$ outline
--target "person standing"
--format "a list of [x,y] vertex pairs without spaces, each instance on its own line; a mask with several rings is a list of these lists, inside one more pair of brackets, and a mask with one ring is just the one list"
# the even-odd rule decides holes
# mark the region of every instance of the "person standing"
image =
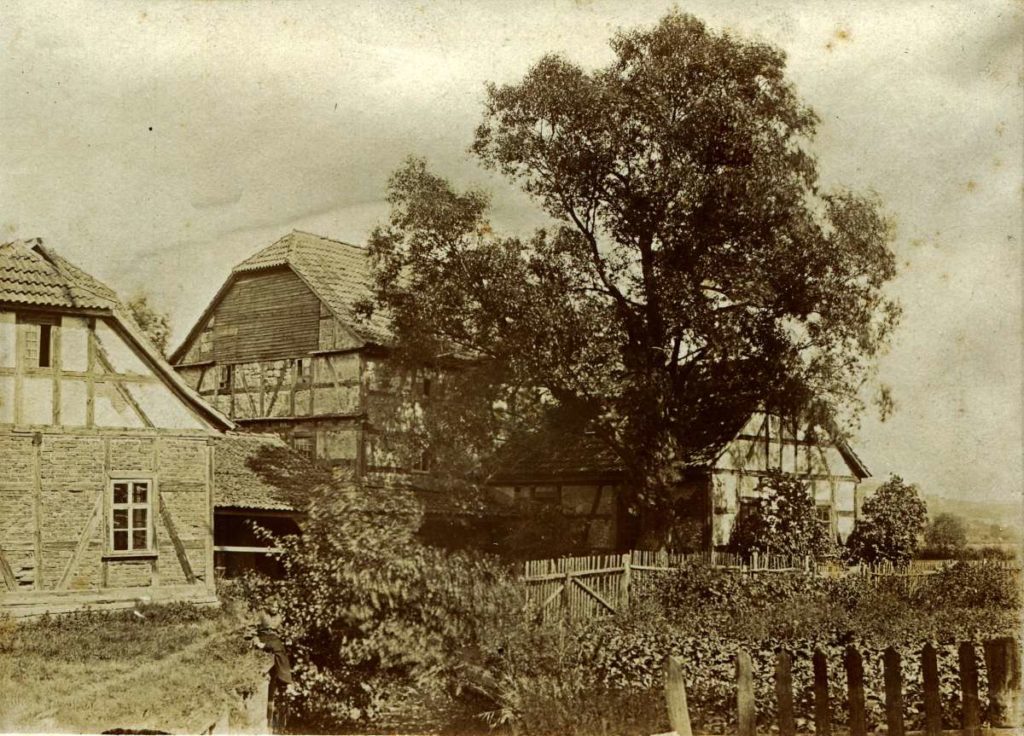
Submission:
[[287,651],[278,631],[282,622],[282,616],[271,608],[262,612],[256,634],[255,646],[273,656],[273,663],[269,671],[267,711],[267,722],[271,733],[281,733],[286,726],[287,718],[287,702],[284,697],[287,686],[293,682],[290,660]]

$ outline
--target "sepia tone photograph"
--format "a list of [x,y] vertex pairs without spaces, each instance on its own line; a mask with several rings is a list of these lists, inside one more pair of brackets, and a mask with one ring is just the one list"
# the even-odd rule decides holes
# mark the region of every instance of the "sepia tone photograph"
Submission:
[[1024,4],[1015,1],[735,0],[44,1],[7,0],[0,16],[0,733],[441,735],[446,736],[1007,736],[1024,732],[1024,263]]

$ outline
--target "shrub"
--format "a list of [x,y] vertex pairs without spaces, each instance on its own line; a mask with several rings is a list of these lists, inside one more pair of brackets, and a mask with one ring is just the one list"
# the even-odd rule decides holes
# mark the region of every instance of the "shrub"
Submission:
[[797,556],[809,555],[819,558],[835,555],[836,545],[826,527],[819,522],[813,493],[807,484],[794,476],[775,470],[761,480],[759,488],[767,494],[750,500],[738,518],[730,539],[731,548],[741,554],[748,554],[755,551]]
[[928,576],[927,580],[915,593],[915,603],[927,608],[998,608],[1012,610],[1021,607],[1021,595],[1018,571],[1003,568],[1000,564],[983,561],[960,561],[943,568],[933,575]]
[[357,724],[383,725],[398,711],[407,714],[415,704],[450,701],[462,681],[462,652],[478,643],[484,630],[494,630],[490,620],[512,615],[523,606],[518,590],[510,581],[503,566],[488,558],[427,547],[415,539],[420,522],[418,505],[408,493],[400,490],[329,486],[320,490],[310,507],[302,535],[277,539],[284,576],[280,580],[252,577],[245,581],[247,599],[255,609],[273,604],[284,616],[283,634],[291,649],[296,675],[292,696],[301,727],[330,730]]
[[915,485],[906,485],[900,477],[893,475],[863,504],[861,517],[847,541],[847,553],[852,560],[869,563],[887,561],[902,564],[913,558],[919,546],[919,540],[927,521],[927,509]]
[[16,625],[11,617],[4,614],[0,614],[0,653],[9,652],[13,650],[15,641],[16,629]]

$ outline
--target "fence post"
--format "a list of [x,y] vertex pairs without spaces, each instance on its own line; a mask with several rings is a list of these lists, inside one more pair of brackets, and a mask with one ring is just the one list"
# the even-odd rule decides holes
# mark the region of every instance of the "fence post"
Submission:
[[979,732],[980,722],[980,713],[978,693],[978,675],[976,654],[972,642],[965,641],[960,644],[958,651],[959,668],[962,694],[962,728],[966,736],[971,736]]
[[826,656],[821,649],[816,649],[812,658],[814,677],[814,706],[815,732],[817,736],[831,736],[831,709],[830,705],[828,673]]
[[622,612],[628,608],[630,599],[631,573],[631,552],[626,552],[621,556],[623,570],[620,582],[620,603]]
[[563,618],[571,618],[570,597],[570,593],[572,581],[571,573],[566,570],[563,581],[563,586],[560,597],[561,614]]
[[940,692],[940,686],[938,673],[937,654],[935,647],[929,642],[924,645],[921,655],[922,659],[922,673],[925,716],[925,733],[929,736],[937,736],[941,733],[942,727]]
[[741,648],[736,655],[737,699],[738,721],[738,736],[756,736],[756,709],[754,695],[752,664],[750,654]]
[[886,713],[888,727],[887,736],[904,736],[904,729],[902,691],[901,657],[894,647],[890,646],[885,651],[883,657]]
[[1012,728],[1022,725],[1021,712],[1021,669],[1020,654],[1013,638],[1006,637],[984,641],[983,648],[988,677],[989,711],[989,720],[992,726],[1000,728]]
[[665,682],[666,700],[670,726],[678,736],[692,736],[691,726],[688,711],[684,679],[681,665],[678,658],[670,655],[665,661]]
[[866,706],[863,679],[863,662],[861,654],[852,644],[846,648],[844,655],[844,664],[847,676],[850,718],[849,722],[850,736],[866,736]]
[[783,648],[777,654],[775,674],[775,684],[779,731],[780,736],[795,736],[796,730],[794,715],[792,683],[792,655]]

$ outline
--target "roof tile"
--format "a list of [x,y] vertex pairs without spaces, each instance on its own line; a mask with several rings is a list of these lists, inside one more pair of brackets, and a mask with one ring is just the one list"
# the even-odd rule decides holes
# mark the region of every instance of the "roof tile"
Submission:
[[366,341],[380,343],[389,342],[388,322],[382,314],[377,313],[369,320],[365,320],[355,313],[355,303],[370,295],[372,275],[369,253],[365,248],[301,231],[294,231],[235,266],[233,274],[289,265],[341,321]]
[[111,289],[44,246],[37,238],[29,241],[15,241],[0,245],[0,301],[21,304],[73,308],[117,309],[118,303],[116,293]]

